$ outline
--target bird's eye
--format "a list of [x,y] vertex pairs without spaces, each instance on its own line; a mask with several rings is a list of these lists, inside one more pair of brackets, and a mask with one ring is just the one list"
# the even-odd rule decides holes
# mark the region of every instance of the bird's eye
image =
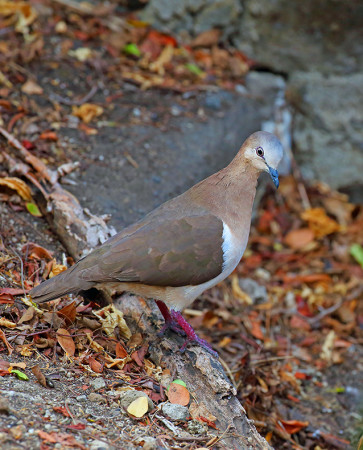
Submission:
[[263,157],[264,155],[264,151],[262,147],[257,147],[256,149],[256,153],[258,156]]

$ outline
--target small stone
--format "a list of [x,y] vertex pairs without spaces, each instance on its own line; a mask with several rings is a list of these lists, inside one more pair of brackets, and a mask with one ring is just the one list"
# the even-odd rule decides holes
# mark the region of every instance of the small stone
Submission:
[[76,399],[77,401],[82,402],[86,402],[87,400],[87,396],[83,394],[76,397]]
[[165,415],[172,420],[186,420],[190,415],[189,411],[187,407],[175,404],[167,403],[166,403],[162,406],[162,410]]
[[245,278],[243,279],[239,279],[239,283],[240,287],[244,292],[250,296],[254,303],[263,303],[267,301],[268,299],[266,287],[259,284],[254,280],[249,278]]
[[137,444],[141,446],[145,450],[156,450],[158,447],[157,441],[155,438],[148,436],[144,436],[139,438],[134,442]]
[[103,378],[102,377],[98,377],[91,381],[90,383],[94,388],[95,390],[99,390],[106,387],[106,384]]
[[192,420],[188,422],[188,424],[187,428],[189,433],[195,435],[205,434],[208,430],[208,426],[207,425],[200,422],[201,421],[194,420]]
[[129,390],[127,391],[122,393],[120,398],[120,402],[121,406],[125,409],[129,408],[128,407],[132,402],[140,397],[147,397],[148,401],[148,411],[150,411],[154,409],[154,405],[151,399],[144,392],[140,391],[133,390]]
[[91,402],[99,403],[103,403],[106,402],[106,401],[103,396],[97,393],[90,393],[88,396],[88,400]]
[[107,443],[99,440],[94,440],[91,444],[89,448],[91,450],[107,450],[111,447]]

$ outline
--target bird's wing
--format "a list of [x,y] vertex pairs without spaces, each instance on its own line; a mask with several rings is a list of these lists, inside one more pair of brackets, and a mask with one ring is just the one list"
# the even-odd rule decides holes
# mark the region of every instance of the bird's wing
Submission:
[[217,217],[211,214],[201,214],[164,220],[148,221],[134,231],[117,235],[87,256],[78,263],[79,267],[75,272],[81,280],[89,282],[105,282],[109,281],[138,282],[149,285],[174,287],[186,285],[197,285],[210,280],[219,275],[223,269],[223,222]]

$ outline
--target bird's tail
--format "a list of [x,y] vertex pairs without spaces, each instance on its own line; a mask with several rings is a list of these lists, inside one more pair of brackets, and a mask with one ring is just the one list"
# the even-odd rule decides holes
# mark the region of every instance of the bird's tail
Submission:
[[67,294],[91,288],[93,283],[81,281],[77,275],[73,273],[73,269],[75,269],[77,265],[74,266],[63,272],[43,282],[31,290],[29,294],[34,302],[41,303],[55,299]]

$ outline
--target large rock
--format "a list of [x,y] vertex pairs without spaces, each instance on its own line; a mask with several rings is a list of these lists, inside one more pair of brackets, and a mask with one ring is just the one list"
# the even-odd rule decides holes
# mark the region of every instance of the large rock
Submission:
[[215,27],[222,28],[226,38],[237,31],[242,11],[241,0],[151,0],[146,7],[140,14],[140,18],[147,21],[160,30],[166,32],[187,32],[192,35],[197,34]]
[[351,73],[360,70],[363,64],[362,51],[362,29],[363,3],[356,0],[306,0],[302,1],[280,0],[244,0],[244,11],[235,42],[240,49],[260,64],[275,71],[287,73],[297,70],[315,70],[326,73]]
[[363,185],[363,107],[363,74],[358,74],[347,76],[335,76],[325,77],[319,73],[295,73],[289,82],[287,95],[296,110],[293,131],[293,138],[297,160],[306,178],[321,180],[336,188],[351,186],[355,184]]

